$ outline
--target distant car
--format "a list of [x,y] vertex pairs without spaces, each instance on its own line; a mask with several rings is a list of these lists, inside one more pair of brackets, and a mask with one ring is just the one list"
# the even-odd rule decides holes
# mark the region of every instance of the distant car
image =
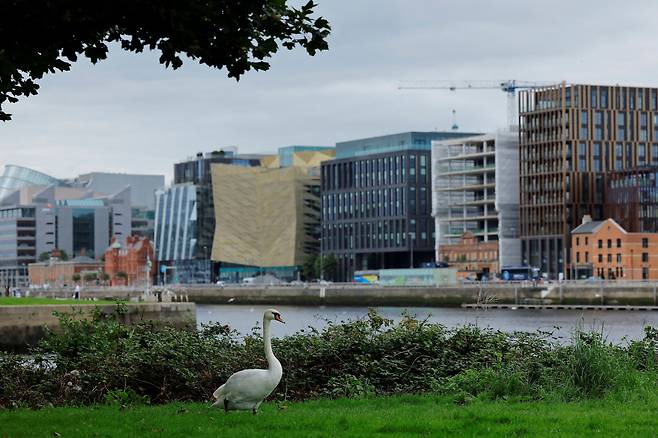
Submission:
[[331,285],[333,282],[326,280],[322,280],[318,282],[320,283],[318,284],[325,285]]
[[304,282],[297,280],[295,280],[290,282],[290,285],[296,286],[300,286],[304,285]]
[[225,282],[220,280],[221,281],[217,281],[216,284],[218,286],[223,287],[225,286]]
[[242,284],[251,284],[255,283],[256,278],[254,277],[247,277],[242,279]]

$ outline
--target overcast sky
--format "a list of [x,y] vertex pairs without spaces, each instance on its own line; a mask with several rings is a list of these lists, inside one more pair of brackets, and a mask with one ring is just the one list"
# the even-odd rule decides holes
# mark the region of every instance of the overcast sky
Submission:
[[94,66],[85,60],[73,65],[72,71],[49,76],[41,82],[40,94],[4,108],[13,114],[13,121],[0,125],[0,165],[12,163],[31,167],[58,177],[70,177],[92,171],[165,174],[170,180],[173,164],[197,153],[235,144],[241,152],[270,152],[281,146],[296,144],[333,145],[339,141],[413,130],[450,130],[454,108],[461,131],[492,131],[506,123],[506,99],[501,91],[401,91],[396,88],[400,80],[492,80],[507,79],[658,86],[658,2],[652,0],[619,1],[615,0],[559,0],[548,2],[521,0],[318,0],[318,12],[328,19],[333,27],[329,51],[310,57],[300,50],[275,54],[270,71],[249,73],[238,83],[226,77],[226,73],[187,61],[179,71],[166,70],[157,62],[157,53],[131,54],[113,48],[107,60]]

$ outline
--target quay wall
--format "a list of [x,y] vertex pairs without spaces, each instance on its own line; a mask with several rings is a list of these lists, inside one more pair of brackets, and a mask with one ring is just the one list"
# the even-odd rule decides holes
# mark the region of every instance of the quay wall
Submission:
[[[116,305],[95,305],[91,302],[87,304],[25,305],[0,305],[0,350],[11,350],[20,351],[36,344],[46,334],[46,327],[57,332],[60,328],[58,319],[55,312],[76,314],[76,318],[85,318],[90,317],[95,308],[99,306],[101,313],[110,314],[115,310]],[[122,317],[121,321],[126,324],[133,324],[145,321],[156,321],[163,324],[182,328],[184,326],[196,324],[196,309],[194,303],[128,303],[126,312]]]

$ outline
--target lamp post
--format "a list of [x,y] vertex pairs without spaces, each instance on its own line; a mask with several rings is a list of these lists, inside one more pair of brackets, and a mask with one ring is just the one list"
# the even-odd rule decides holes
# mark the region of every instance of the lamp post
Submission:
[[320,241],[320,280],[321,282],[324,281],[324,272],[323,253],[323,240],[321,236]]
[[409,237],[410,257],[410,269],[414,269],[414,249],[415,233],[409,232]]
[[204,277],[206,283],[210,283],[210,270],[208,254],[208,248],[209,247],[205,246],[203,247],[204,251],[204,257],[206,266],[205,270]]

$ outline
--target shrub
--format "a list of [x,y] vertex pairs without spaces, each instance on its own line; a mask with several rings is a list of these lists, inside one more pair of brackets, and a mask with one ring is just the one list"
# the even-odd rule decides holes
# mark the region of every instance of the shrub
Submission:
[[[437,392],[454,395],[457,402],[475,398],[542,398],[563,400],[604,397],[611,393],[653,391],[656,384],[655,369],[647,370],[656,358],[656,332],[648,330],[645,340],[622,347],[607,344],[596,334],[578,333],[570,345],[557,345],[544,333],[506,333],[469,326],[451,329],[407,316],[396,324],[371,311],[366,319],[337,324],[331,323],[321,331],[311,328],[273,341],[273,347],[284,368],[283,378],[273,397],[281,399],[305,399],[317,397],[361,397],[379,394]],[[107,316],[97,311],[92,319],[84,320],[74,314],[60,314],[62,333],[49,333],[32,355],[29,365],[21,358],[8,354],[0,355],[0,407],[104,403],[116,403],[123,406],[140,403],[164,403],[172,401],[210,401],[213,391],[239,369],[267,367],[260,332],[241,337],[225,325],[213,324],[198,331],[193,327],[181,330],[149,323],[127,326],[118,323],[126,305],[118,304],[114,314]]]

